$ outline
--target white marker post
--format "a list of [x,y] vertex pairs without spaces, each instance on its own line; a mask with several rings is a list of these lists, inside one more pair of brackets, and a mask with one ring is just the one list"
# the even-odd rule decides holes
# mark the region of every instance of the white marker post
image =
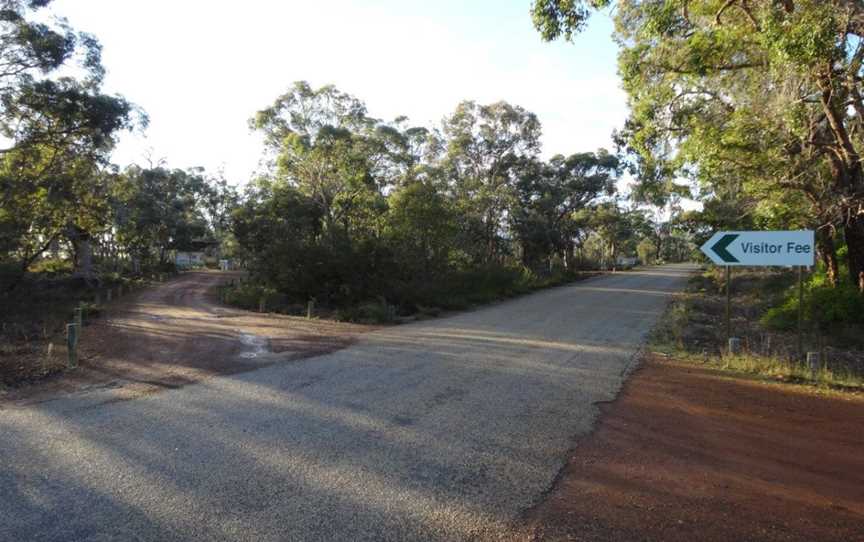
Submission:
[[742,231],[716,232],[700,249],[713,263],[726,267],[726,326],[727,344],[731,334],[731,317],[730,272],[732,266],[798,266],[799,294],[798,343],[799,357],[803,350],[803,266],[813,266],[815,258],[815,233],[811,230],[799,230],[795,231]]

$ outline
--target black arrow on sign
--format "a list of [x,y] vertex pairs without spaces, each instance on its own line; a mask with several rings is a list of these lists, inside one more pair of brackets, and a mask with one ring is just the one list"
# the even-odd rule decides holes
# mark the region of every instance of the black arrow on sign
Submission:
[[720,259],[727,263],[739,263],[739,260],[727,251],[727,247],[740,236],[737,234],[726,234],[719,239],[711,248]]

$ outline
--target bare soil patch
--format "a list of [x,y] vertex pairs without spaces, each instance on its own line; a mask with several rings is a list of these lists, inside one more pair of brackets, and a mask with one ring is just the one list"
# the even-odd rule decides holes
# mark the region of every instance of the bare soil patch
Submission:
[[594,433],[578,444],[556,484],[546,498],[525,516],[525,538],[532,540],[629,541],[747,540],[752,541],[864,541],[864,397],[857,394],[818,394],[804,388],[737,377],[716,370],[651,357],[630,380],[616,402],[601,406],[603,413]]
[[[64,392],[73,392],[94,387],[117,387],[117,399],[128,398],[169,388],[177,388],[212,376],[239,373],[281,361],[304,358],[331,352],[351,344],[362,333],[373,328],[367,326],[270,314],[259,314],[221,306],[212,294],[213,288],[231,278],[230,274],[215,272],[195,272],[182,275],[162,285],[129,295],[109,305],[102,316],[85,324],[80,341],[80,368],[62,372],[44,380],[0,391],[0,405],[39,401]],[[57,351],[55,361],[65,358],[65,351]]]

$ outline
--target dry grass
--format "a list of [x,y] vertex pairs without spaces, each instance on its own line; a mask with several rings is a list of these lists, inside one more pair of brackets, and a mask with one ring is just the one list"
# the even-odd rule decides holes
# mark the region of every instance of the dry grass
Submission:
[[805,384],[843,390],[864,391],[864,335],[861,331],[842,328],[818,332],[808,327],[803,340],[804,351],[818,352],[821,361],[815,369],[804,364],[799,356],[797,333],[770,331],[760,324],[761,316],[781,299],[783,293],[796,278],[791,271],[737,270],[732,289],[732,334],[742,340],[742,354],[732,356],[725,352],[725,297],[721,275],[713,270],[694,277],[686,292],[673,299],[664,317],[653,333],[652,340],[653,349],[683,361],[708,365],[715,368],[777,381]]

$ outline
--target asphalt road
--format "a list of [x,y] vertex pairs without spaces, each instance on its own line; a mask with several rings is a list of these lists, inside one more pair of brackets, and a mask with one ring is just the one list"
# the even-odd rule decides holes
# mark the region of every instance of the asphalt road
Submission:
[[613,399],[634,362],[634,355],[672,293],[684,285],[690,266],[668,266],[600,277],[450,317],[391,328],[365,335],[356,345],[328,355],[270,366],[238,375],[217,377],[186,387],[128,401],[96,401],[81,393],[42,403],[0,410],[0,540],[194,540],[494,540],[506,537],[510,523],[549,488],[578,437],[589,431],[597,412],[596,403]]

